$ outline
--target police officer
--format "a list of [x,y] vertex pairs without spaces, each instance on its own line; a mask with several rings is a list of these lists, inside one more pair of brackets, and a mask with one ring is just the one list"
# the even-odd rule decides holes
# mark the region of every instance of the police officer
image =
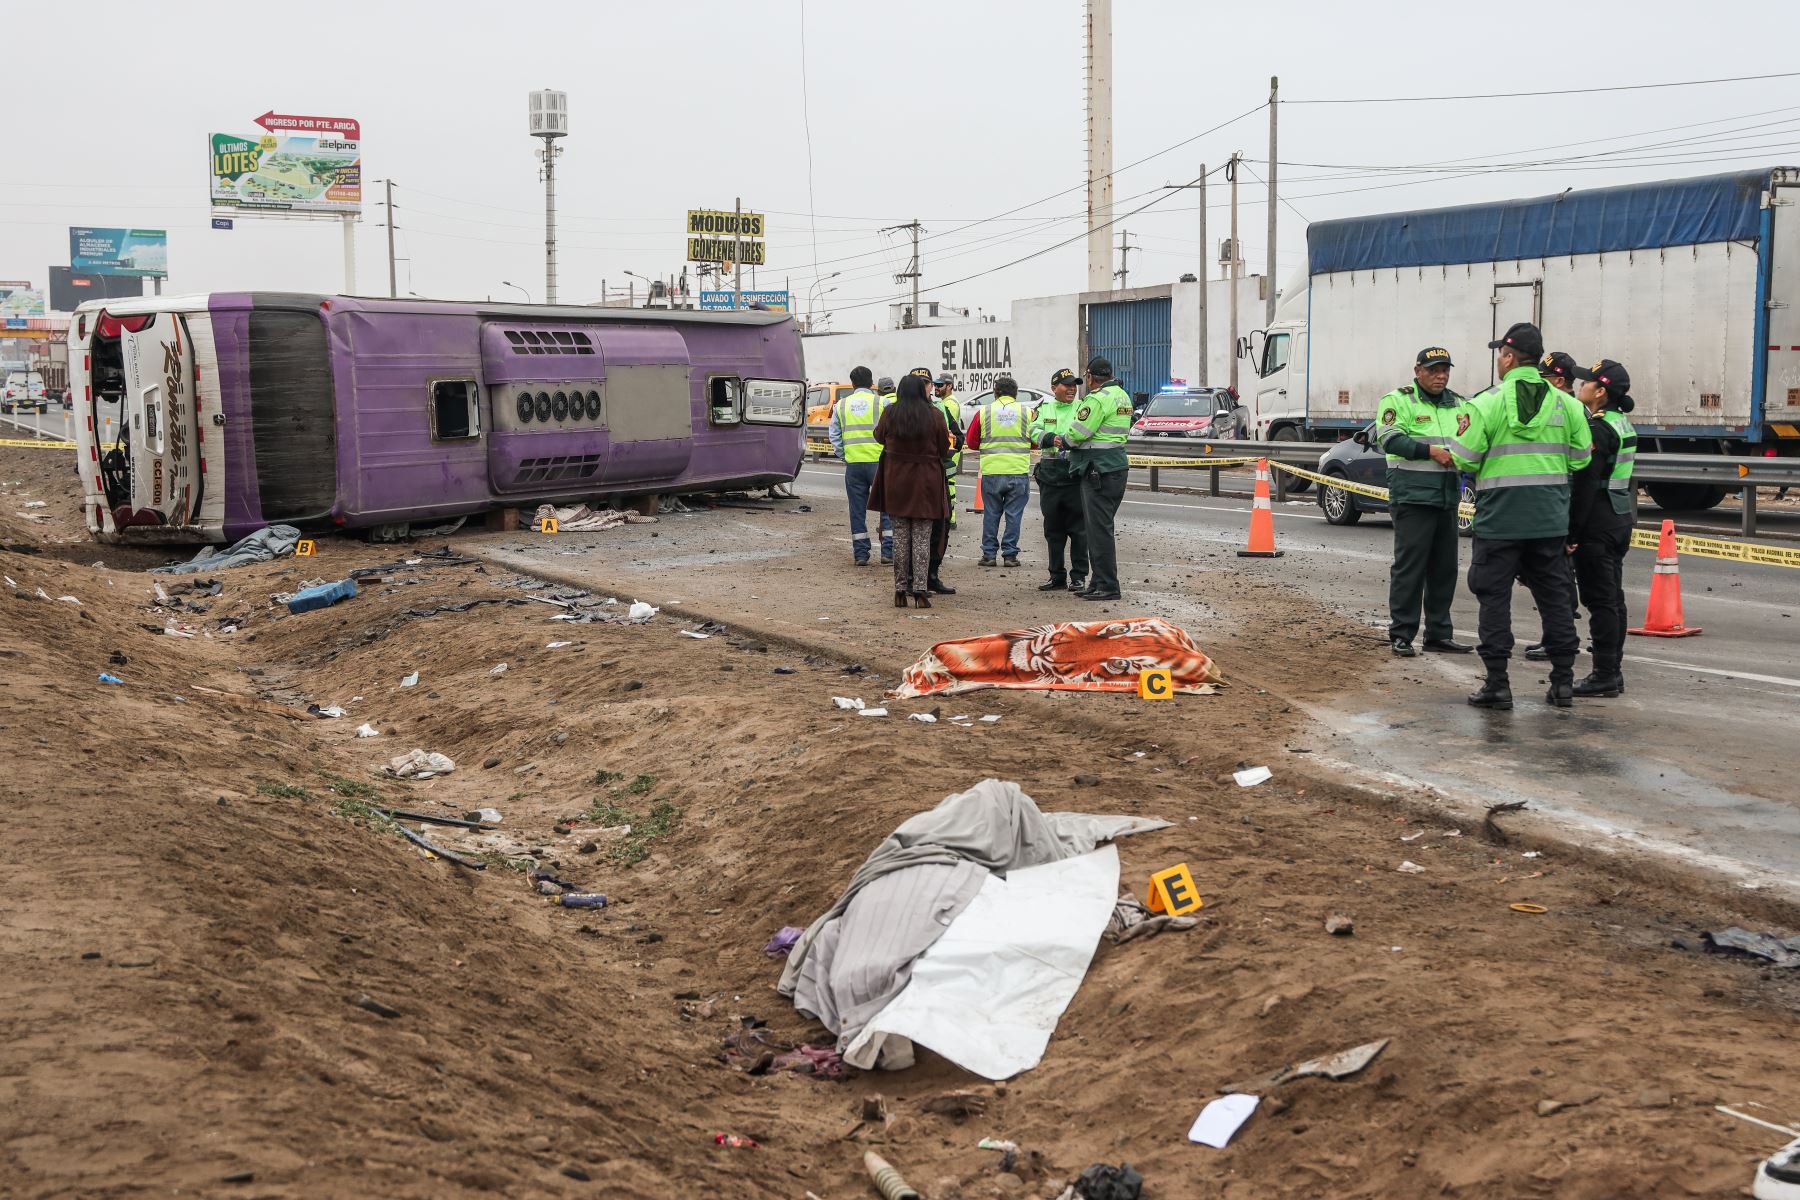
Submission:
[[[868,499],[883,447],[874,439],[874,427],[888,402],[869,389],[872,375],[868,366],[857,366],[850,371],[850,381],[854,390],[840,399],[833,408],[829,428],[829,437],[834,450],[845,466],[845,480],[854,564],[860,566],[869,565],[871,538],[867,530]],[[880,522],[882,563],[891,563],[893,546],[890,517],[883,512]]]
[[1414,657],[1413,637],[1419,631],[1422,600],[1426,651],[1462,654],[1473,648],[1455,641],[1450,607],[1456,590],[1458,546],[1457,509],[1461,498],[1460,475],[1454,466],[1434,460],[1431,449],[1447,447],[1457,430],[1457,418],[1466,401],[1448,387],[1452,361],[1449,352],[1441,347],[1427,347],[1417,353],[1413,382],[1386,394],[1379,403],[1375,439],[1387,457],[1387,480],[1394,537],[1394,557],[1390,574],[1390,638],[1394,656]]
[[[1076,398],[1081,380],[1071,369],[1059,369],[1050,380],[1051,398],[1041,403],[1033,417],[1032,441],[1046,451],[1035,468],[1048,555],[1049,580],[1038,587],[1040,591],[1068,590],[1078,592],[1085,590],[1088,571],[1088,555],[1080,481],[1073,475],[1068,453],[1053,451],[1056,437],[1066,435],[1077,407]],[[1068,562],[1065,572],[1065,542]]]
[[961,463],[961,454],[966,436],[961,420],[960,403],[954,392],[953,380],[946,374],[939,374],[933,381],[935,402],[943,413],[956,445],[956,453],[952,455],[946,467],[950,507],[949,528],[953,531],[957,524],[958,479]]
[[1017,397],[1018,383],[1009,375],[1001,375],[994,381],[993,398],[971,418],[967,445],[980,454],[983,515],[980,566],[995,567],[997,555],[1005,567],[1019,567],[1018,539],[1023,513],[1029,498],[1029,477],[1031,466],[1030,415]]
[[1108,601],[1121,599],[1116,559],[1115,519],[1126,489],[1129,464],[1125,447],[1132,421],[1133,408],[1130,395],[1114,379],[1111,361],[1097,355],[1087,364],[1085,382],[1089,393],[1080,401],[1065,433],[1056,438],[1054,445],[1070,449],[1070,468],[1081,485],[1090,568],[1089,589],[1075,594],[1087,601]]
[[1467,702],[1478,707],[1509,709],[1514,706],[1506,666],[1514,643],[1511,625],[1511,600],[1514,578],[1523,578],[1543,619],[1543,640],[1552,667],[1546,701],[1561,708],[1572,705],[1574,659],[1579,645],[1572,617],[1573,586],[1566,548],[1569,532],[1570,474],[1588,463],[1593,445],[1587,422],[1578,404],[1545,381],[1537,365],[1544,352],[1541,333],[1531,323],[1517,323],[1489,347],[1498,351],[1499,384],[1478,395],[1457,419],[1457,430],[1448,449],[1434,448],[1433,458],[1474,474],[1477,497],[1469,584],[1479,603],[1479,653],[1488,671],[1485,683]]
[[[949,517],[934,519],[927,584],[928,591],[938,594],[953,595],[957,591],[943,582],[940,575],[942,565],[947,555],[948,538],[956,523],[957,477],[964,440],[964,431],[960,421],[959,406],[952,400],[947,404],[941,393],[930,401],[944,416],[951,440],[944,461]],[[928,367],[915,367],[907,373],[919,377],[925,382],[928,397],[937,383]]]
[[1624,690],[1621,665],[1626,618],[1622,581],[1622,560],[1630,546],[1633,524],[1631,503],[1637,435],[1626,415],[1634,408],[1627,369],[1615,360],[1604,359],[1589,368],[1574,368],[1572,377],[1580,382],[1578,398],[1588,412],[1594,452],[1588,465],[1577,472],[1572,482],[1570,530],[1568,537],[1581,603],[1588,609],[1593,657],[1593,672],[1573,685],[1574,696],[1617,697]]
[[[1568,353],[1559,351],[1546,353],[1540,361],[1540,372],[1548,383],[1565,394],[1576,395],[1576,386],[1573,373],[1577,366],[1576,360]],[[1523,656],[1532,661],[1546,661],[1548,657],[1543,644],[1540,640],[1526,646]],[[1578,607],[1572,614],[1579,630],[1580,613]]]

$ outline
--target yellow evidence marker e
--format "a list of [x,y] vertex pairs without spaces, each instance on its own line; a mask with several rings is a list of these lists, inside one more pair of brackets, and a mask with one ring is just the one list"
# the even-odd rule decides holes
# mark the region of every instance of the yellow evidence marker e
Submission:
[[1156,668],[1143,670],[1140,674],[1138,684],[1138,695],[1141,700],[1164,700],[1172,698],[1173,694],[1172,672],[1167,669]]
[[1200,909],[1204,904],[1187,864],[1184,862],[1151,874],[1145,906],[1152,912],[1178,916]]

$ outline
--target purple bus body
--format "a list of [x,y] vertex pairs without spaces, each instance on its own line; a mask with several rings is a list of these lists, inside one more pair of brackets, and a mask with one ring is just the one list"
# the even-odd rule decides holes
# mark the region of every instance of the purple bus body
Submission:
[[[249,321],[256,309],[316,310],[325,326],[334,398],[336,499],[328,516],[333,524],[352,527],[456,518],[499,506],[767,484],[794,479],[805,449],[802,424],[713,423],[707,392],[711,376],[801,382],[805,378],[798,335],[789,318],[767,313],[716,315],[276,294],[221,293],[209,297],[226,452],[224,537],[232,541],[266,525],[259,496],[250,375]],[[551,379],[603,389],[617,368],[685,368],[689,379],[686,429],[655,437],[616,436],[613,412],[583,428],[518,427],[506,409],[521,388]],[[429,397],[433,380],[475,380],[480,386],[478,437],[435,439]],[[524,353],[505,337],[508,330],[581,332],[594,348],[579,355]]]

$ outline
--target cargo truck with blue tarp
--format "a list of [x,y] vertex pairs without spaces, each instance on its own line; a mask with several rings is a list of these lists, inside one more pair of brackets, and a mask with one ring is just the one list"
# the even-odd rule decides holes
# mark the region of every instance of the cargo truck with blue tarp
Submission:
[[[1255,436],[1280,440],[1338,440],[1372,422],[1379,397],[1411,379],[1411,364],[1423,346],[1447,346],[1455,360],[1450,386],[1470,396],[1495,383],[1493,354],[1486,346],[1518,320],[1541,327],[1547,349],[1566,351],[1583,364],[1611,357],[1630,367],[1641,449],[1651,452],[1800,456],[1800,167],[1762,170],[1565,192],[1544,197],[1315,222],[1308,229],[1307,266],[1282,293],[1272,322],[1238,347],[1254,368],[1248,392]],[[1717,503],[1725,489],[1700,484],[1650,484],[1651,497],[1664,508],[1703,508]]]

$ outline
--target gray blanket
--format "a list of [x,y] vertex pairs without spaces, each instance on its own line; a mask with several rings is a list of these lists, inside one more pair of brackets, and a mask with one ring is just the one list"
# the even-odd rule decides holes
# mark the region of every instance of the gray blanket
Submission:
[[293,553],[301,536],[299,529],[285,525],[272,525],[247,536],[223,551],[206,546],[191,561],[151,568],[150,573],[179,574],[205,572],[265,561]]
[[777,988],[802,1012],[816,1017],[837,1034],[840,1051],[908,984],[913,963],[973,899],[986,876],[1080,855],[1119,837],[1166,827],[1170,823],[1154,818],[1041,812],[1017,784],[988,778],[967,792],[948,797],[933,810],[911,817],[879,844],[854,875],[843,895],[803,933],[791,952]]

